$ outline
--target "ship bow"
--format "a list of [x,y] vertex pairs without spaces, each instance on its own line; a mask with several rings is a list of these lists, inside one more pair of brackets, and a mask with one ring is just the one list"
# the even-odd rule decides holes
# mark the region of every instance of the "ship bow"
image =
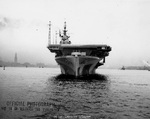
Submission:
[[97,57],[85,56],[65,56],[63,57],[57,57],[56,60],[57,62],[60,66],[62,74],[71,75],[77,76],[81,76],[85,75],[94,74],[98,64],[99,64],[99,62],[101,59]]

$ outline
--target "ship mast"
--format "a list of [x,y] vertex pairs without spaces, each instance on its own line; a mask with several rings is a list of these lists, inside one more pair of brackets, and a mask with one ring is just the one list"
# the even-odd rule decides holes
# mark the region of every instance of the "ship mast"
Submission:
[[57,44],[57,31],[55,31],[55,44]]
[[66,26],[66,22],[64,22],[64,28],[63,32],[64,30],[64,35],[67,36],[66,32],[67,34]]
[[48,40],[48,44],[51,44],[51,21],[49,21],[49,29]]

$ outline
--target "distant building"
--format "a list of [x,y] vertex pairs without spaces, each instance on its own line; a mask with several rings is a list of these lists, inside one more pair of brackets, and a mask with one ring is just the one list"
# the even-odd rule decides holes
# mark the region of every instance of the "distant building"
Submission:
[[17,54],[18,53],[15,53],[14,62],[14,63],[18,63]]

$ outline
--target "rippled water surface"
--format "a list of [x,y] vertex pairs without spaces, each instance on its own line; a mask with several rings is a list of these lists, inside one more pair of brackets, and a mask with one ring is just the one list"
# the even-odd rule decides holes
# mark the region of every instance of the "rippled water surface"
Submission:
[[83,77],[79,79],[75,79],[70,77],[59,76],[60,72],[59,68],[7,68],[4,71],[1,67],[0,72],[0,119],[150,119],[150,72],[145,70],[146,71],[132,70],[119,70],[97,69],[99,75],[88,77]]

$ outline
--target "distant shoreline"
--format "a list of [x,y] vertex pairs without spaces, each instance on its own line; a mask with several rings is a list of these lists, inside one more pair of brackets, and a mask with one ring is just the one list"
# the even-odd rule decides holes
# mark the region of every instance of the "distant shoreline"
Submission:
[[[27,62],[23,63],[19,63],[9,62],[5,62],[1,60],[0,61],[0,67],[23,67],[28,68],[28,67],[43,68],[59,68],[59,65],[55,64],[45,64],[43,63],[31,64]],[[150,70],[150,67],[142,66],[124,66],[125,69],[123,70]],[[122,70],[122,67],[117,66],[119,67],[107,67],[103,66],[105,67],[100,67],[97,69],[118,69]]]
[[[6,67],[5,68],[9,67],[18,68],[59,68],[59,65],[55,65],[49,66],[51,65],[47,66],[41,66],[43,67],[34,66],[27,66],[29,67],[23,66],[2,66],[0,65],[1,69],[2,68]],[[126,66],[124,70],[149,70],[150,72],[150,68],[142,66],[127,66],[127,68]],[[104,67],[99,68],[97,69],[115,69],[121,70],[123,69],[119,68],[113,67],[115,68],[111,67],[106,67],[108,68]]]
[[51,64],[47,64],[41,63],[31,64],[27,62],[23,63],[7,62],[0,60],[0,67],[27,67],[25,68],[30,67],[37,67],[41,68],[48,67],[54,67],[54,68],[59,66],[56,64],[57,65],[53,64],[55,65]]

